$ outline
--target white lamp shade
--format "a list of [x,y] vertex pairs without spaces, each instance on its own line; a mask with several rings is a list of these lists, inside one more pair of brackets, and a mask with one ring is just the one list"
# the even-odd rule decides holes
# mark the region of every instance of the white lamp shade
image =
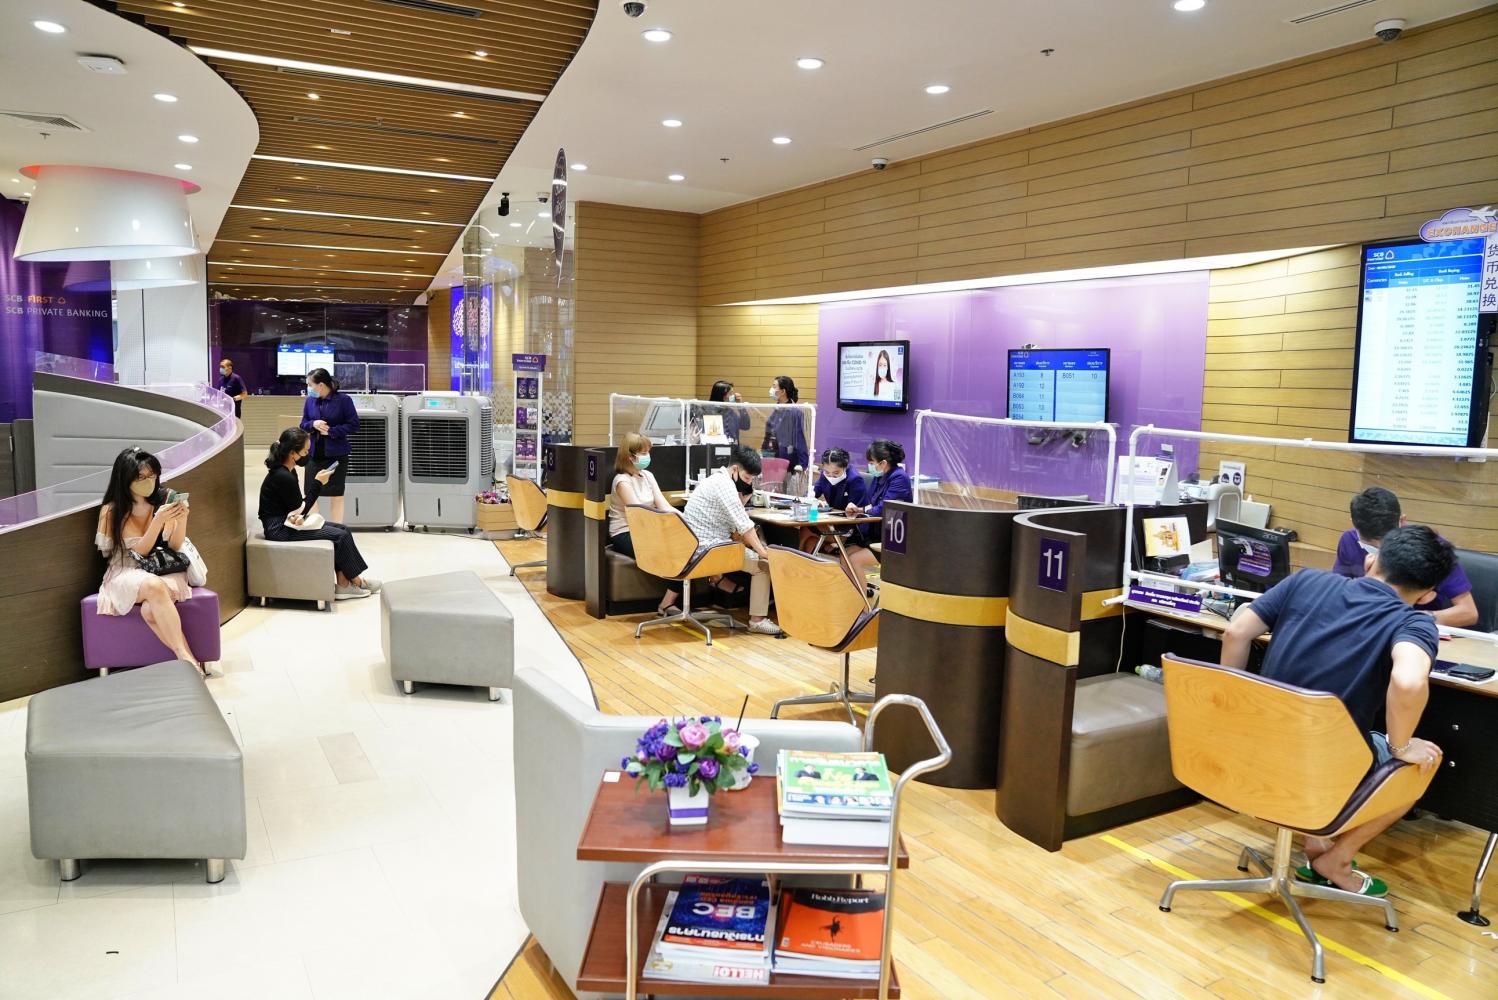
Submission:
[[188,256],[116,260],[109,263],[110,277],[101,278],[95,269],[87,266],[94,262],[78,263],[70,266],[64,281],[65,289],[75,292],[139,290],[191,285],[202,281],[202,255],[195,254]]
[[185,196],[199,188],[181,179],[113,169],[78,166],[46,165],[22,168],[38,181],[17,240],[14,259],[35,262],[81,260],[128,260],[192,255],[198,252]]

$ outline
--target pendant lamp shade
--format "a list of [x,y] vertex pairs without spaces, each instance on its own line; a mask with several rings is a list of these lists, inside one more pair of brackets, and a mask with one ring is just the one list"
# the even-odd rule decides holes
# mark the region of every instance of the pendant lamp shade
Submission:
[[99,265],[93,262],[76,262],[69,266],[64,282],[65,289],[74,292],[139,290],[191,285],[203,281],[202,268],[203,259],[200,253],[186,256],[116,260],[109,263],[107,276],[98,272]]
[[112,169],[80,166],[44,165],[26,167],[21,171],[37,180],[17,241],[14,259],[35,262],[83,260],[128,260],[184,256],[198,253],[186,197],[200,188],[176,178]]

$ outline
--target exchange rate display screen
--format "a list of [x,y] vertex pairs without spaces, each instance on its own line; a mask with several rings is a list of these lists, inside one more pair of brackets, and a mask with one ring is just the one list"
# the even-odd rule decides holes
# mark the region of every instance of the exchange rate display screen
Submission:
[[1022,349],[1008,351],[1008,418],[1019,420],[1047,421],[1077,424],[1103,422],[1107,420],[1110,361],[1110,350],[1104,349],[1047,350]]
[[1350,435],[1351,442],[1463,447],[1480,440],[1486,408],[1486,345],[1479,345],[1479,308],[1484,240],[1471,239],[1428,243],[1416,240],[1365,246],[1363,252]]

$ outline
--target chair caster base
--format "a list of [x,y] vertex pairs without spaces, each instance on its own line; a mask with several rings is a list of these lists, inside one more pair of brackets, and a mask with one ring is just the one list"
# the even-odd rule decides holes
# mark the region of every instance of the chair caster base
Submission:
[[1316,984],[1321,985],[1325,983],[1325,979],[1313,977],[1311,977],[1311,981]]
[[1158,909],[1162,912],[1168,913],[1171,912],[1171,907],[1165,906],[1159,906]]
[[1400,929],[1396,926],[1386,925],[1386,930],[1390,932],[1397,933]]
[[1466,911],[1458,911],[1455,915],[1463,921],[1475,926],[1485,927],[1490,925],[1490,920],[1475,909]]

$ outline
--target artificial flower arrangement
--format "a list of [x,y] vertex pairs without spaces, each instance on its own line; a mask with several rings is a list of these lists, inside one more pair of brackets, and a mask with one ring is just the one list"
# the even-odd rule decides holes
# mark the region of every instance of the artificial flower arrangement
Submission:
[[497,491],[493,489],[476,494],[476,500],[479,504],[494,505],[508,503],[508,498],[502,495]]
[[721,716],[702,716],[698,718],[685,718],[672,722],[662,719],[638,739],[635,754],[622,758],[621,769],[636,779],[636,790],[644,780],[652,791],[685,788],[689,795],[727,790],[736,783],[738,773],[746,770],[751,775],[757,772],[759,765],[748,760],[749,747],[741,745],[741,736],[734,728],[723,728]]

